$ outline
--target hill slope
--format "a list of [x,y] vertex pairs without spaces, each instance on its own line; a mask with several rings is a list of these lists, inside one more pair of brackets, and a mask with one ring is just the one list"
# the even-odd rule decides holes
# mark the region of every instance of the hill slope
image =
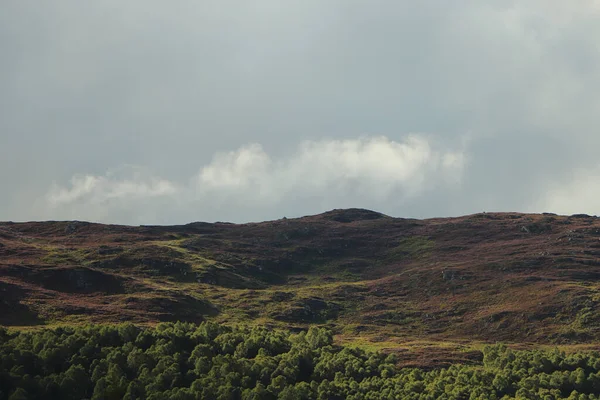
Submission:
[[505,213],[485,213],[456,218],[420,220],[393,218],[367,210],[334,210],[320,215],[250,224],[196,223],[180,226],[148,226],[134,227],[73,222],[0,223],[0,325],[23,326],[62,323],[130,321],[140,323],[175,320],[261,323],[300,329],[315,323],[333,328],[344,340],[365,340],[391,346],[396,343],[484,341],[555,343],[591,343],[600,339],[600,316],[596,311],[600,297],[600,218],[583,215],[566,216]]

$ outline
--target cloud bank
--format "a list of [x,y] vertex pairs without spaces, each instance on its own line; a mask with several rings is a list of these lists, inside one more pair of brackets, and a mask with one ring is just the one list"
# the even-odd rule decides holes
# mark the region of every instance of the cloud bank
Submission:
[[[160,223],[165,215],[180,214],[200,220],[228,219],[232,210],[256,209],[266,211],[275,206],[286,208],[285,203],[294,204],[299,200],[307,202],[305,210],[314,212],[343,205],[352,206],[376,203],[383,204],[391,198],[398,204],[439,187],[447,187],[460,184],[466,160],[462,149],[453,150],[443,149],[432,139],[422,135],[409,135],[404,141],[398,142],[382,137],[341,140],[304,141],[292,155],[284,158],[270,155],[258,144],[250,144],[233,151],[216,154],[210,163],[201,167],[197,174],[184,183],[169,181],[145,172],[142,168],[126,167],[100,176],[90,175],[77,175],[72,177],[68,186],[54,185],[39,205],[62,219],[92,219],[113,222],[141,223]],[[288,215],[299,215],[303,212],[288,206]],[[118,215],[118,221],[113,221],[114,215]]]

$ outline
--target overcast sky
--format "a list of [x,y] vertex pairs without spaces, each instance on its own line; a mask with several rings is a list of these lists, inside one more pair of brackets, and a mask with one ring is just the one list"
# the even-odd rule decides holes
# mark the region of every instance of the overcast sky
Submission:
[[508,211],[600,214],[600,0],[469,1],[425,0],[257,0],[253,1],[147,0],[49,1],[3,0],[0,23],[0,220],[53,220],[72,219],[131,224],[169,224],[196,221],[255,221],[313,214],[336,208],[361,207],[400,217],[454,216],[484,211]]

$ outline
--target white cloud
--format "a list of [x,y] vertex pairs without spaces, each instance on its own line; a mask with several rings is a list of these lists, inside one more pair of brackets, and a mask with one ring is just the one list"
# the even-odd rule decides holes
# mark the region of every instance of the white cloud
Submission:
[[51,206],[59,206],[65,204],[82,203],[103,204],[111,200],[130,199],[141,200],[156,197],[172,195],[177,192],[176,186],[167,180],[145,176],[140,168],[130,167],[124,169],[120,172],[127,171],[131,177],[120,177],[116,171],[110,171],[104,176],[78,175],[73,176],[70,182],[70,188],[59,187],[56,183],[47,194],[47,200]]
[[215,156],[210,164],[202,169],[197,178],[197,182],[201,190],[207,189],[209,190],[213,189],[220,190],[228,188],[235,190],[246,189],[250,186],[256,186],[266,177],[272,164],[270,157],[264,152],[262,146],[258,144],[251,144],[236,151],[232,151],[227,153],[220,153]]
[[277,206],[303,198],[319,198],[319,203],[334,208],[350,196],[359,203],[376,205],[393,197],[396,202],[408,200],[439,186],[455,185],[461,178],[465,161],[464,149],[452,150],[440,148],[432,138],[421,135],[410,135],[402,143],[383,137],[336,140],[304,141],[290,158],[279,158],[268,155],[260,144],[251,144],[234,151],[216,154],[211,163],[205,166],[185,185],[152,176],[139,168],[128,168],[110,172],[103,176],[77,175],[72,178],[68,187],[56,185],[45,195],[43,218],[88,219],[114,223],[114,216],[125,217],[127,223],[152,223],[141,218],[167,219],[176,207],[179,214],[212,220],[221,207],[265,208]]
[[600,214],[600,165],[595,168],[587,169],[577,169],[573,171],[571,179],[554,182],[548,185],[546,190],[540,194],[539,198],[530,209],[531,212],[538,212],[545,211],[568,215],[580,213],[585,213],[593,215]]

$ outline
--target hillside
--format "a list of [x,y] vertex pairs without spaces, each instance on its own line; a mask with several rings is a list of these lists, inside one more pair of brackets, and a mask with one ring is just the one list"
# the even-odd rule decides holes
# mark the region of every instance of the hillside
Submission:
[[600,340],[600,316],[596,311],[600,298],[600,218],[584,215],[560,216],[545,214],[487,213],[454,218],[420,220],[393,218],[365,209],[336,210],[315,216],[249,224],[199,223],[177,226],[146,226],[136,227],[73,222],[0,223],[0,325],[19,327],[64,324],[119,322],[149,323],[177,320],[199,322],[206,319],[229,324],[240,322],[300,330],[313,323],[332,329],[339,341],[407,352],[406,362],[420,364],[471,359],[478,343],[502,341],[507,343],[561,345],[590,345]]

